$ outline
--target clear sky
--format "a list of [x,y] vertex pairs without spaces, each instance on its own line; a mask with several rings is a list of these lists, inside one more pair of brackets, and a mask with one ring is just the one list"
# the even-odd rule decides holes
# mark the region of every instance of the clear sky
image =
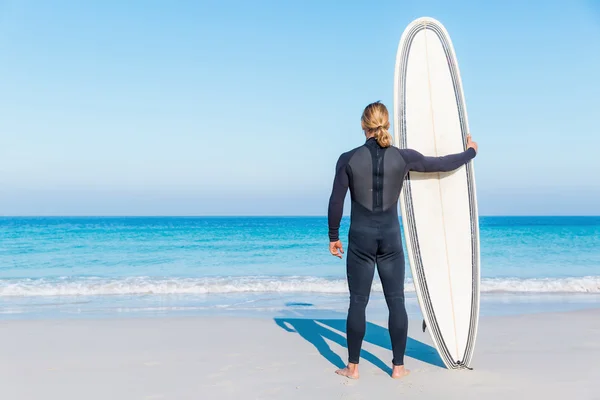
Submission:
[[425,14],[439,19],[451,34],[461,70],[473,137],[481,148],[475,164],[481,215],[600,214],[600,0],[550,1],[322,1],[54,1],[0,0],[0,215],[325,215],[335,162],[339,154],[364,142],[359,119],[365,105],[377,99],[392,107],[394,65],[398,41],[408,22]]

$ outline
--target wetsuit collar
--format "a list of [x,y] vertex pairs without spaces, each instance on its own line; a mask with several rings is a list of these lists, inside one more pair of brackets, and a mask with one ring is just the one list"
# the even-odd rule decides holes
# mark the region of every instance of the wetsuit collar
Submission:
[[377,141],[375,137],[370,137],[372,138],[367,139],[365,143],[366,146],[371,147],[381,147]]

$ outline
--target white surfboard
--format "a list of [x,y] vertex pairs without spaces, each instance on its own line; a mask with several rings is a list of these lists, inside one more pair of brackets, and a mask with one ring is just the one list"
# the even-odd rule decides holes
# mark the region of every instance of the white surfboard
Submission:
[[[452,370],[470,367],[478,327],[480,282],[479,227],[473,161],[450,173],[410,173],[405,181],[401,198],[401,210],[408,256],[418,299],[427,327],[445,365]],[[466,109],[458,65],[450,38],[442,24],[431,18],[424,17],[413,21],[404,31],[398,47],[395,70],[394,101],[395,145],[401,148],[411,148],[430,156],[440,156],[465,151],[466,137],[469,132]]]

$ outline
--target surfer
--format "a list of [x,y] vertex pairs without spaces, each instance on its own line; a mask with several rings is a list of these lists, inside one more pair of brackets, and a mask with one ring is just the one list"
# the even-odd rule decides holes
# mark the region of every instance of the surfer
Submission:
[[401,378],[410,372],[404,368],[404,357],[407,339],[408,320],[404,300],[405,267],[397,206],[404,178],[409,171],[428,172],[447,172],[457,169],[475,157],[477,152],[477,144],[467,137],[467,148],[464,152],[438,157],[429,157],[410,149],[402,149],[392,146],[392,138],[388,130],[390,126],[388,110],[383,103],[375,102],[365,108],[361,118],[361,126],[366,137],[365,144],[341,155],[337,162],[334,181],[328,209],[329,249],[332,255],[341,258],[344,251],[339,236],[339,229],[343,211],[344,200],[349,187],[351,195],[351,219],[348,238],[348,253],[346,262],[350,301],[346,325],[348,354],[348,366],[335,372],[340,375],[355,379],[359,377],[358,367],[361,348],[366,328],[366,308],[369,298],[376,264],[389,312],[388,326],[392,345],[393,358],[392,378]]

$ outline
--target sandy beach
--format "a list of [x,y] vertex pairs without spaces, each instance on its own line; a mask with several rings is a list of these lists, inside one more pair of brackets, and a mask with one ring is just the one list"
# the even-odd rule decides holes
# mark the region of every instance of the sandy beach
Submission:
[[217,399],[236,398],[259,399],[364,399],[393,396],[424,399],[535,399],[600,399],[600,309],[571,312],[482,318],[472,371],[452,371],[444,369],[427,333],[421,332],[419,321],[412,321],[406,363],[413,373],[403,380],[396,381],[389,378],[391,353],[384,321],[369,322],[363,350],[360,380],[353,382],[332,373],[346,358],[344,319],[306,319],[292,314],[275,319],[215,317],[4,321],[0,322],[0,371],[2,379],[0,398],[8,400],[44,399]]

